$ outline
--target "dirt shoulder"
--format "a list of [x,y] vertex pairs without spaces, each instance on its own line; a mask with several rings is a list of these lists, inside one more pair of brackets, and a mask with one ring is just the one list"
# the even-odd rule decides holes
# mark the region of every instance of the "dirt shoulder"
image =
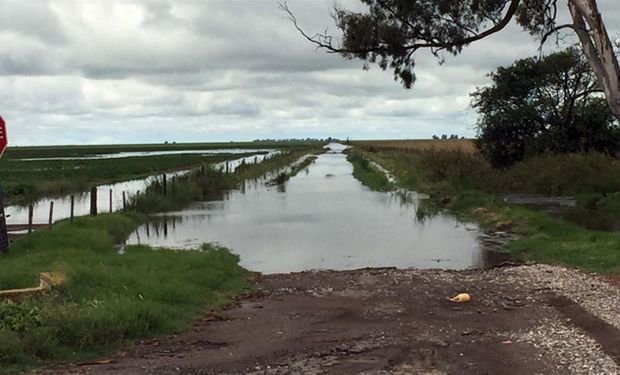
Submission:
[[[43,373],[134,374],[232,374],[244,373],[267,374],[357,374],[519,374],[618,373],[620,333],[616,315],[620,293],[617,287],[598,277],[560,267],[535,265],[484,270],[456,271],[376,269],[335,272],[331,271],[309,272],[263,276],[256,284],[261,294],[242,301],[215,318],[198,322],[192,331],[143,343],[102,365],[85,365],[59,369],[48,369]],[[471,293],[472,301],[460,304],[451,302],[446,298],[461,292]]]

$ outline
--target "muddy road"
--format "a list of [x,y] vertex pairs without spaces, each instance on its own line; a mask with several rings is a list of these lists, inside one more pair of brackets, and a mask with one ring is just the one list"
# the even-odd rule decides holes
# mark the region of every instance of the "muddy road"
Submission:
[[[618,315],[620,292],[616,285],[600,277],[555,266],[531,265],[483,270],[454,271],[378,269],[308,272],[262,276],[257,282],[258,294],[243,300],[216,316],[205,316],[191,331],[143,343],[111,359],[110,363],[48,370],[44,373],[115,374],[421,374],[519,374],[618,373],[620,360],[620,319]],[[446,298],[460,292],[470,292],[472,300],[466,303],[452,303]]]

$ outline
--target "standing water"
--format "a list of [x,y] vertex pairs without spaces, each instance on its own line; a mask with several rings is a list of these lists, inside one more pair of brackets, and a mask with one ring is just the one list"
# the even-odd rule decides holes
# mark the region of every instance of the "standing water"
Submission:
[[393,194],[374,192],[361,185],[352,175],[352,167],[342,152],[344,145],[330,144],[331,151],[320,156],[308,169],[289,180],[285,185],[268,187],[263,184],[249,184],[241,191],[232,191],[221,200],[196,203],[186,210],[150,218],[152,222],[142,226],[128,239],[128,244],[144,244],[153,246],[186,249],[195,248],[206,242],[215,242],[230,248],[240,256],[242,265],[246,268],[264,273],[292,272],[313,269],[330,269],[341,270],[368,267],[431,268],[462,269],[481,266],[483,262],[482,250],[478,242],[478,228],[470,224],[466,225],[447,215],[439,215],[421,222],[416,220],[414,206],[402,203]]

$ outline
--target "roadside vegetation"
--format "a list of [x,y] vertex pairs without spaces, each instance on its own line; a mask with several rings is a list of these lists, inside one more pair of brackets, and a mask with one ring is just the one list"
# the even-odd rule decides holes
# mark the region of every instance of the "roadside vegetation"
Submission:
[[371,162],[360,153],[354,150],[348,150],[347,159],[353,166],[353,176],[365,186],[366,186],[373,190],[383,192],[393,190],[393,185],[389,180],[385,173],[371,164]]
[[195,251],[156,250],[143,246],[129,246],[120,254],[115,245],[122,242],[145,219],[139,214],[126,213],[77,218],[73,224],[66,222],[56,224],[52,230],[37,231],[14,242],[9,253],[2,256],[0,267],[0,289],[31,287],[37,285],[39,272],[55,271],[65,272],[67,281],[43,296],[26,298],[18,302],[0,301],[0,373],[19,372],[38,365],[53,362],[81,361],[110,353],[137,340],[187,329],[200,314],[229,302],[232,297],[248,291],[250,273],[238,265],[238,257],[221,247],[206,245]]
[[2,183],[7,203],[25,204],[46,196],[54,196],[84,191],[92,186],[146,177],[155,173],[191,168],[204,164],[208,164],[247,156],[252,154],[222,154],[214,156],[204,156],[197,154],[177,154],[171,155],[118,158],[110,159],[74,160],[36,160],[28,161],[5,158],[0,159],[0,173],[2,177]]
[[509,193],[519,193],[553,195],[575,195],[582,206],[602,210],[620,221],[620,169],[620,163],[611,157],[600,154],[545,154],[514,164],[511,168],[495,169],[479,154],[450,151],[421,151],[411,152],[389,151],[364,151],[364,156],[379,163],[395,176],[399,186],[429,194],[430,198],[421,201],[418,215],[431,215],[442,210],[447,210],[464,220],[476,221],[487,229],[515,232],[519,238],[505,245],[507,249],[523,258],[542,262],[561,263],[605,274],[620,274],[620,237],[617,233],[589,230],[561,219],[552,217],[545,213],[524,207],[505,203],[503,195]]

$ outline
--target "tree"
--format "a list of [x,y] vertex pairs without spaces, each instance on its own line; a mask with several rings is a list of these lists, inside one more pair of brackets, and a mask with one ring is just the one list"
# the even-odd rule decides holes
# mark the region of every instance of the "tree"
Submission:
[[620,131],[616,121],[601,95],[595,77],[585,59],[578,49],[571,48],[542,58],[528,58],[520,60],[507,67],[500,67],[490,74],[492,85],[479,88],[472,94],[472,106],[477,109],[480,115],[477,123],[478,133],[477,145],[483,155],[495,166],[507,166],[529,155],[549,151],[566,153],[595,151],[613,154],[620,148]]
[[513,19],[543,43],[561,29],[572,29],[577,35],[582,49],[611,110],[615,117],[620,119],[620,68],[610,39],[595,0],[567,0],[573,23],[560,25],[556,24],[558,0],[359,0],[368,6],[368,12],[361,13],[335,7],[333,14],[336,25],[343,34],[340,43],[329,33],[307,34],[298,24],[296,18],[285,3],[281,4],[282,9],[288,14],[293,24],[302,35],[317,46],[350,59],[356,58],[364,61],[367,68],[369,63],[377,63],[383,70],[392,69],[396,80],[400,80],[407,89],[415,82],[415,63],[414,54],[419,50],[428,50],[440,59],[442,51],[456,56],[466,46],[504,29]]

